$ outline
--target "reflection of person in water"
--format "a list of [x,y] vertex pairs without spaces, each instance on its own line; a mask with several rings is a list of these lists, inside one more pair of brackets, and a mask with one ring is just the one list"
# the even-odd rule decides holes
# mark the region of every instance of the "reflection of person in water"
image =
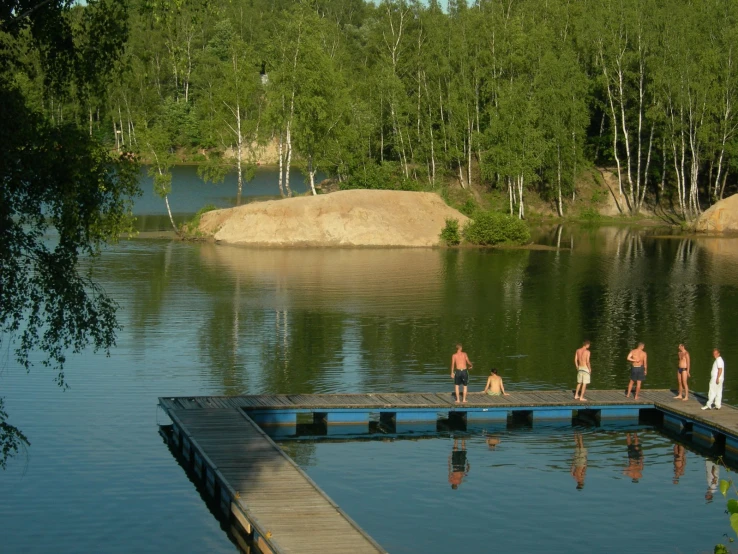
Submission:
[[466,452],[465,440],[461,439],[461,449],[458,448],[458,443],[457,439],[454,439],[453,449],[448,461],[448,467],[449,475],[448,479],[452,489],[456,490],[462,482],[464,477],[468,475],[470,465],[467,459]]
[[673,453],[674,451],[674,475],[673,484],[678,484],[680,477],[684,475],[686,462],[686,451],[683,445],[678,444],[674,444]]
[[711,503],[713,499],[713,495],[717,490],[720,477],[720,471],[719,466],[707,458],[705,461],[706,477],[708,487],[705,496],[707,503]]
[[644,465],[643,454],[639,441],[637,433],[633,432],[631,438],[631,433],[626,434],[628,457],[628,465],[624,471],[625,475],[631,478],[633,483],[637,483],[642,477],[642,473]]
[[574,437],[575,441],[575,449],[571,469],[571,473],[577,484],[576,488],[579,490],[583,489],[587,467],[588,452],[583,443],[583,437],[581,433],[575,433]]

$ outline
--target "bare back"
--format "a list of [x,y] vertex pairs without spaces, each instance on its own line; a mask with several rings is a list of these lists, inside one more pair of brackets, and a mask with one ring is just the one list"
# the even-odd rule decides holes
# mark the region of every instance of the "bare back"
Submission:
[[488,379],[487,387],[494,393],[501,393],[501,386],[502,380],[500,376],[496,375],[491,375]]
[[576,351],[575,356],[575,364],[578,369],[585,369],[591,370],[590,361],[590,353],[589,349],[585,347],[581,347]]
[[459,351],[452,355],[452,369],[464,370],[468,368],[466,367],[471,364],[468,357],[466,353],[462,351]]
[[637,348],[631,351],[626,359],[631,362],[633,367],[644,367],[647,357],[646,353],[642,350]]

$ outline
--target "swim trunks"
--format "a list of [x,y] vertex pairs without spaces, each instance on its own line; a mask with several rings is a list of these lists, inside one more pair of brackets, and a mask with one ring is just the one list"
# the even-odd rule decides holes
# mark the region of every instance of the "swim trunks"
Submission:
[[465,369],[456,369],[454,376],[454,384],[459,385],[468,386],[468,371]]
[[681,375],[683,372],[687,371],[687,368],[683,368],[679,367],[678,369],[678,373]]
[[578,468],[582,467],[586,467],[587,465],[588,452],[586,448],[582,447],[576,447],[573,460],[573,465]]
[[584,368],[579,368],[577,375],[577,383],[580,384],[589,384],[590,382],[590,373],[588,369]]
[[466,450],[457,450],[452,452],[452,471],[457,472],[462,472],[466,471]]
[[501,392],[497,391],[498,392],[493,392],[491,389],[487,391],[487,395],[492,396],[501,396]]
[[640,445],[630,444],[632,445],[628,445],[628,458],[634,460],[640,460],[643,456],[642,451]]
[[645,380],[645,374],[643,366],[632,366],[631,371],[630,379],[633,381],[641,381]]

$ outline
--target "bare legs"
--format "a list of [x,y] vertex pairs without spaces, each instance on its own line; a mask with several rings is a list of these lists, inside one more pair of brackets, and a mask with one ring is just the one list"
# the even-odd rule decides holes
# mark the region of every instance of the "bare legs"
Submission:
[[[588,400],[584,397],[587,385],[586,383],[578,383],[576,388],[574,400],[586,401]],[[580,392],[580,386],[581,388],[581,395]]]
[[641,386],[641,381],[636,381],[630,380],[629,383],[626,395],[626,397],[630,397],[634,382],[636,383],[636,389],[634,398],[636,401],[639,397],[639,394]]
[[[687,371],[683,371],[678,374],[678,381],[679,389],[678,396],[674,397],[677,399],[681,398],[684,401],[688,400],[688,375]],[[684,393],[682,398],[682,390]]]
[[[463,398],[462,402],[465,403],[467,402],[467,387],[465,384],[463,387]],[[459,385],[455,385],[455,396],[456,398],[455,403],[459,403]]]

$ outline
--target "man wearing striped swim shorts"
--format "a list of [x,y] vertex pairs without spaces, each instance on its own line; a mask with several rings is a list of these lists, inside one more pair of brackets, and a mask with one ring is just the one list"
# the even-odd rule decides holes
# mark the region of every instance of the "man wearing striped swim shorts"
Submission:
[[575,393],[575,399],[584,402],[588,400],[585,397],[585,393],[587,386],[590,382],[591,375],[590,352],[590,341],[586,340],[580,348],[576,350],[575,355],[574,362],[577,369],[577,385]]

